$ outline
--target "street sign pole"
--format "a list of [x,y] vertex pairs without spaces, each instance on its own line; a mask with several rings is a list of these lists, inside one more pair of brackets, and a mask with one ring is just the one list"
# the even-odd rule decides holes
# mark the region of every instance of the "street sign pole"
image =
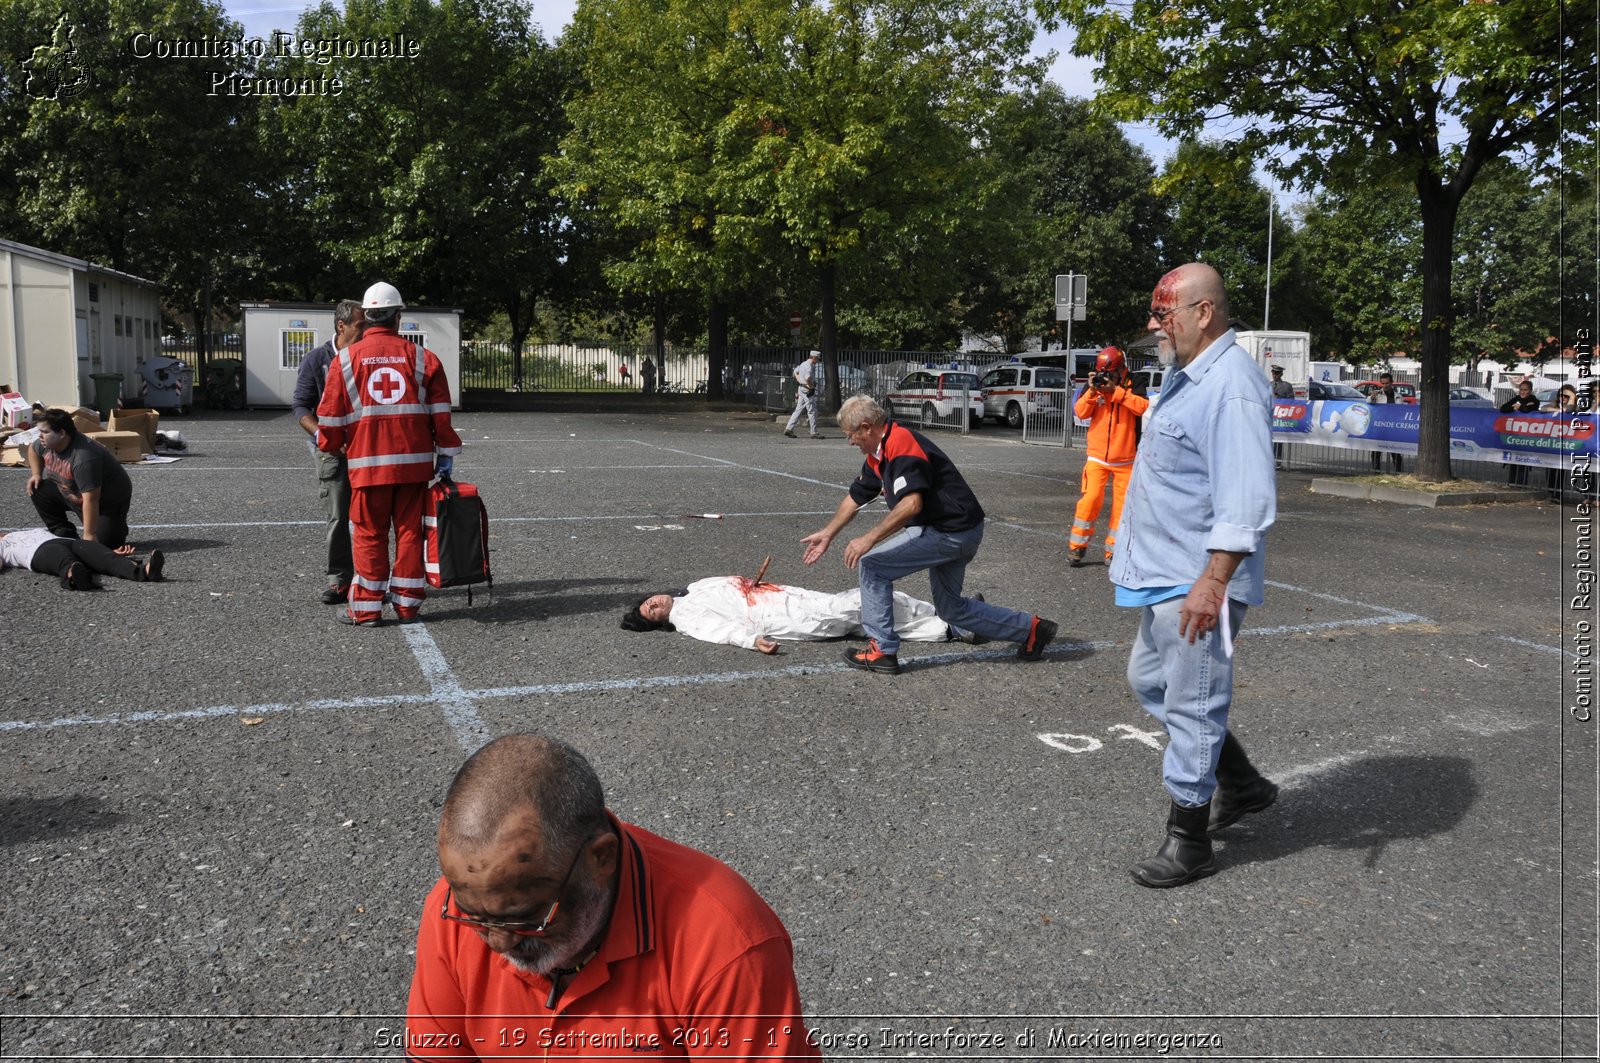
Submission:
[[1071,372],[1071,334],[1073,321],[1084,321],[1087,298],[1087,275],[1070,273],[1055,276],[1056,321],[1067,321],[1067,331],[1065,348],[1068,372]]

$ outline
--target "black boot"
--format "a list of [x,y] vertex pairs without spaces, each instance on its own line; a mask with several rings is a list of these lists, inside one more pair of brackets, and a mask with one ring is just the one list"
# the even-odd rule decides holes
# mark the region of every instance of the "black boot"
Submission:
[[1167,822],[1167,836],[1155,856],[1132,866],[1129,871],[1139,884],[1153,888],[1166,888],[1179,886],[1214,873],[1216,869],[1211,843],[1207,831],[1211,804],[1189,809],[1173,801]]
[[1209,830],[1216,832],[1234,823],[1245,815],[1261,811],[1271,806],[1278,797],[1279,787],[1262,776],[1250,762],[1243,748],[1230,731],[1224,738],[1216,771],[1217,789],[1213,799]]

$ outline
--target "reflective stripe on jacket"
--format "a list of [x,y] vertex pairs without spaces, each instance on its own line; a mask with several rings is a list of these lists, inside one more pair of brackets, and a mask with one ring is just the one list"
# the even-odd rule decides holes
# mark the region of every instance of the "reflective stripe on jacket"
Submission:
[[440,362],[433,352],[400,337],[393,327],[373,327],[341,353],[330,368],[327,385],[318,408],[319,431],[316,444],[326,453],[346,453],[351,486],[357,488],[386,484],[425,483],[432,478],[436,454],[453,456],[461,451],[461,440],[451,425],[449,385]]

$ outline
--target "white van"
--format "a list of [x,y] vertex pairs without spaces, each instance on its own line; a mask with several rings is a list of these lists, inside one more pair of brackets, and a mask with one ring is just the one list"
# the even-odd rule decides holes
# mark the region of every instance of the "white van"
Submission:
[[1066,373],[1064,368],[1055,366],[1035,366],[1017,362],[994,367],[983,374],[980,383],[982,390],[983,416],[1004,423],[1013,428],[1021,428],[1026,417],[1038,415],[1061,416],[1066,400]]

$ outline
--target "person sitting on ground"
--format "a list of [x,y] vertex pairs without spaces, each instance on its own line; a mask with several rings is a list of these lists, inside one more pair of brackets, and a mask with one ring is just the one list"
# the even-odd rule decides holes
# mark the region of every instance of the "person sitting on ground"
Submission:
[[[79,433],[70,413],[59,408],[45,411],[38,425],[40,436],[27,451],[30,475],[25,488],[38,514],[53,534],[66,538],[77,538],[79,534],[68,517],[75,513],[83,523],[83,538],[113,549],[126,545],[132,489],[131,480],[116,458],[105,446]],[[132,553],[131,546],[122,552]]]
[[70,590],[87,590],[96,587],[95,574],[142,582],[163,580],[164,556],[160,550],[154,550],[142,561],[116,552],[96,542],[56,535],[47,528],[14,531],[0,536],[0,572],[9,567],[28,568],[39,573],[58,577],[63,588]]
[[[778,653],[779,641],[813,641],[862,636],[860,587],[833,594],[754,580],[740,575],[700,579],[684,590],[647,596],[625,613],[619,626],[628,631],[675,630],[704,641],[753,649],[768,654]],[[951,627],[938,617],[934,606],[898,591],[894,593],[895,629],[907,640],[934,642],[957,640],[977,644],[980,640],[970,633]]]

